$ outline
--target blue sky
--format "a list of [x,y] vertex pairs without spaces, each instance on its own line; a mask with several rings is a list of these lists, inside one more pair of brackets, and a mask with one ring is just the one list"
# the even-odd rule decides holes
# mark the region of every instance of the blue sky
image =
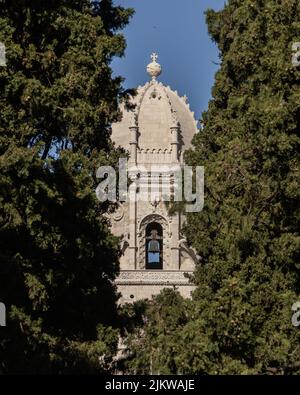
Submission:
[[208,35],[204,12],[208,7],[218,10],[223,8],[225,1],[221,0],[115,0],[114,4],[134,8],[136,12],[129,24],[123,31],[127,40],[127,47],[125,57],[115,59],[112,64],[115,75],[121,75],[126,78],[124,88],[132,88],[145,83],[150,79],[146,72],[146,65],[151,62],[150,53],[157,52],[159,56],[158,62],[162,65],[163,70],[159,80],[166,85],[170,85],[173,90],[177,90],[180,95],[186,94],[192,110],[195,114],[197,119],[201,118],[201,113],[207,109],[208,102],[211,96],[211,91],[214,81],[214,75],[219,67],[212,62],[219,62],[218,49]]

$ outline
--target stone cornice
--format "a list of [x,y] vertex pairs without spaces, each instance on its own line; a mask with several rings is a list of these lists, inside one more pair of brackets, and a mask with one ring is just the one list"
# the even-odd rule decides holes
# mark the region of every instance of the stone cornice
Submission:
[[159,270],[122,270],[119,275],[115,282],[118,285],[159,285],[178,286],[176,285],[185,286],[194,286],[189,280],[189,278],[185,277],[185,273],[191,275],[194,273],[192,272],[177,271]]

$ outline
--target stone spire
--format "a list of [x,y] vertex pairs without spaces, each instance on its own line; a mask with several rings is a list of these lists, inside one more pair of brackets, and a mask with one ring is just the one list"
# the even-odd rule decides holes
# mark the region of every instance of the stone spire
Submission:
[[152,61],[149,65],[148,63],[147,70],[148,74],[152,77],[152,81],[156,81],[156,77],[157,77],[161,74],[162,70],[161,66],[160,64],[156,62],[158,57],[159,56],[155,53],[154,52],[151,56]]

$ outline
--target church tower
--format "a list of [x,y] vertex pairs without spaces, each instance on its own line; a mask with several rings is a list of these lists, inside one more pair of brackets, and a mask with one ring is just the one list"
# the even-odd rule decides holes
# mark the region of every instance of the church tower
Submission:
[[186,96],[182,97],[168,87],[157,81],[157,77],[161,74],[162,68],[157,62],[157,54],[151,54],[152,61],[147,67],[147,71],[151,78],[151,81],[137,88],[137,95],[131,99],[133,109],[128,109],[121,104],[122,120],[112,125],[112,139],[116,146],[120,146],[127,150],[130,154],[128,162],[129,176],[133,183],[130,187],[129,200],[120,205],[118,210],[111,216],[112,232],[117,236],[122,236],[122,256],[120,260],[120,274],[116,281],[118,288],[122,295],[121,302],[130,302],[145,298],[150,298],[164,288],[176,288],[185,297],[189,297],[193,287],[185,273],[192,274],[197,258],[193,250],[189,248],[181,232],[184,221],[184,214],[177,212],[170,214],[169,207],[164,196],[169,193],[174,195],[179,187],[174,174],[183,167],[183,154],[186,149],[190,148],[192,139],[197,131],[197,124],[187,102]]

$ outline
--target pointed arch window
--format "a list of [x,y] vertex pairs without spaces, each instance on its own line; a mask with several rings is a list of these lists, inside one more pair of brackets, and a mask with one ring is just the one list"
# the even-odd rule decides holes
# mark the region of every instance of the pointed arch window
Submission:
[[163,228],[159,223],[153,222],[148,224],[146,228],[146,238],[145,242],[146,244],[145,248],[146,252],[146,269],[150,269],[159,270],[163,269]]

